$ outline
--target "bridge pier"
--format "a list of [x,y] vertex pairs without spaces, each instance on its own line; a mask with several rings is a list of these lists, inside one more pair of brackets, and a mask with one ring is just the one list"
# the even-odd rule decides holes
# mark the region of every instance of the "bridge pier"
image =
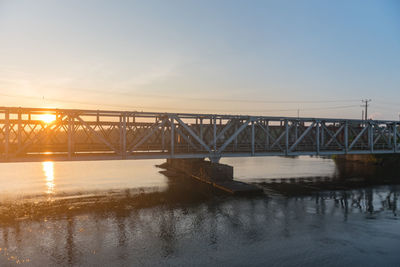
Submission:
[[167,159],[167,163],[163,165],[166,169],[183,174],[186,176],[193,178],[229,193],[234,194],[246,194],[259,193],[263,191],[261,189],[253,185],[233,180],[233,167],[225,164],[222,164],[204,160],[205,159]]

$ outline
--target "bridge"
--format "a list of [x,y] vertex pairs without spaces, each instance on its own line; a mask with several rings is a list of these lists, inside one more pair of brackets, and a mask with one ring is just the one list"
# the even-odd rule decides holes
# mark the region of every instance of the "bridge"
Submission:
[[369,154],[399,153],[399,121],[373,120],[368,121],[347,119],[253,116],[205,114],[167,113],[155,112],[88,110],[9,107],[0,107],[0,162],[78,160],[145,159],[183,159],[208,158],[213,162],[218,162],[221,157],[286,156],[311,155]]

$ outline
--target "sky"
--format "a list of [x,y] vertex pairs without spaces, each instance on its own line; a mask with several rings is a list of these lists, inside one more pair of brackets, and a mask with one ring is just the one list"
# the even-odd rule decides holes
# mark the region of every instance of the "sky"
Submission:
[[400,119],[400,0],[337,0],[221,1],[183,1],[151,1],[104,1],[98,0],[42,1],[0,0],[0,106],[42,107],[177,112],[238,114],[277,116],[332,117],[361,118],[362,99],[370,99],[369,115],[376,119]]

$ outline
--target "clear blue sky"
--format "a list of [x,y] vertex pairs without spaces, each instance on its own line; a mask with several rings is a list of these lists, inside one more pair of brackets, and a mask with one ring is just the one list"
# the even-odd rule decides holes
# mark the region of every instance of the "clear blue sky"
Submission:
[[0,105],[71,108],[93,108],[156,111],[229,113],[297,116],[297,108],[302,116],[345,117],[357,118],[361,116],[361,98],[372,98],[370,112],[374,118],[399,119],[400,81],[400,0],[358,1],[203,1],[41,1],[0,1]]

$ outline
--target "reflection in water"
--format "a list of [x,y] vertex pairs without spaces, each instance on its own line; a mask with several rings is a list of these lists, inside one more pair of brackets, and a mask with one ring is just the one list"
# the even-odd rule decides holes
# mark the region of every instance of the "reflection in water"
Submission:
[[[190,266],[194,265],[243,266],[329,266],[361,265],[366,266],[395,266],[400,260],[398,249],[400,242],[398,212],[400,186],[394,185],[347,186],[349,182],[335,183],[336,190],[319,190],[318,184],[300,183],[297,187],[313,189],[299,194],[269,194],[251,197],[236,197],[219,194],[203,184],[181,177],[173,177],[166,180],[166,190],[149,192],[131,190],[113,191],[105,194],[55,199],[43,203],[27,204],[1,204],[0,209],[0,266],[25,260],[36,266],[68,265],[73,266]],[[43,166],[48,192],[55,192],[53,162],[45,162]],[[62,172],[57,169],[57,192],[61,191]],[[349,178],[357,177],[353,172]],[[264,188],[270,185],[258,184]],[[375,177],[381,177],[379,172]]]
[[45,176],[46,182],[46,186],[47,188],[46,193],[49,194],[54,194],[55,190],[54,175],[54,163],[52,162],[42,162],[42,168]]
[[[96,200],[72,199],[65,201],[53,202],[53,210],[44,204],[42,214],[37,217],[19,218],[0,227],[3,237],[0,241],[0,248],[8,248],[8,253],[16,258],[29,259],[35,265],[112,265],[116,266],[133,265],[151,266],[160,265],[217,265],[221,266],[264,265],[267,261],[278,266],[309,265],[330,262],[334,265],[349,265],[355,257],[360,265],[392,265],[400,260],[400,256],[395,252],[400,244],[400,237],[398,233],[399,222],[397,218],[398,193],[400,189],[396,186],[377,186],[372,188],[319,192],[308,196],[274,197],[261,196],[241,198],[204,192],[190,182],[178,180],[170,183],[167,191],[132,195],[127,193],[118,197],[105,196]],[[33,213],[38,214],[42,207],[36,206]],[[0,252],[0,264],[6,261]],[[383,252],[386,257],[380,257]]]
[[159,169],[154,166],[157,164],[162,164],[160,160],[128,160],[124,161],[98,161],[88,162],[82,161],[58,162],[0,163],[0,205],[2,201],[26,200],[30,198],[36,202],[36,198],[60,197],[81,195],[91,192],[114,190],[121,190],[137,188],[147,188],[153,190],[163,190],[166,186],[166,177],[159,173]]

